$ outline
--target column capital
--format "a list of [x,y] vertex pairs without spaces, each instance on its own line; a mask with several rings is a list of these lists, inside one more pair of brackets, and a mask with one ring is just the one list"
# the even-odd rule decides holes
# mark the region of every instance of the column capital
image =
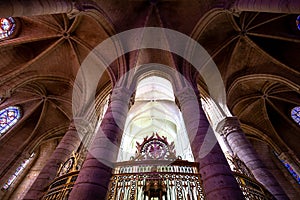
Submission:
[[198,97],[198,95],[196,91],[191,87],[186,87],[182,88],[182,89],[175,92],[175,96],[176,96],[180,104],[182,103],[186,103],[188,100],[192,100]]
[[216,128],[216,130],[220,135],[225,137],[226,138],[230,133],[235,132],[242,132],[242,130],[240,126],[240,123],[237,117],[227,117],[225,118],[219,122]]
[[93,124],[92,126],[91,122],[86,121],[86,119],[77,117],[74,117],[71,122],[69,126],[69,129],[67,130],[72,130],[76,131],[80,134],[81,134],[85,135],[86,133],[94,131],[93,130]]
[[76,130],[75,121],[76,119],[73,118],[70,122],[70,126],[69,124],[68,130]]
[[111,98],[111,102],[115,101],[116,100],[120,100],[126,102],[128,102],[130,97],[132,96],[133,92],[130,90],[124,87],[116,87],[118,88],[113,88]]

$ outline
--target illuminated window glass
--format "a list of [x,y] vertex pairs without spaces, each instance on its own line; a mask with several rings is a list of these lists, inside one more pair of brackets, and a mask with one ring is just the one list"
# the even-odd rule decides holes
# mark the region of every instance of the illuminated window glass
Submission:
[[293,177],[297,182],[299,185],[300,183],[300,175],[296,173],[292,166],[285,160],[280,158],[278,154],[275,152],[274,153],[277,157],[282,163],[288,171]]
[[300,183],[300,177],[294,170],[288,162],[284,160],[281,160],[281,161],[289,172],[296,180],[298,183],[299,185]]
[[103,119],[106,112],[107,111],[110,97],[110,95],[107,95],[107,96],[103,102],[101,106],[100,115],[99,117],[99,121],[103,121],[101,120]]
[[299,31],[300,29],[300,15],[299,15],[296,20],[296,24]]
[[299,125],[300,125],[300,107],[296,107],[292,109],[291,112],[291,116],[294,121]]
[[16,27],[15,20],[11,17],[7,18],[0,18],[0,39],[6,38],[10,36],[14,31]]
[[29,158],[26,159],[22,161],[22,163],[16,168],[18,169],[16,169],[14,174],[10,176],[6,183],[2,186],[2,190],[6,190],[15,182],[17,178],[23,171],[33,158],[34,158],[35,154],[36,153],[32,153]]
[[3,134],[10,128],[15,124],[16,124],[19,119],[21,116],[21,112],[19,107],[14,106],[10,106],[0,111],[0,137]]

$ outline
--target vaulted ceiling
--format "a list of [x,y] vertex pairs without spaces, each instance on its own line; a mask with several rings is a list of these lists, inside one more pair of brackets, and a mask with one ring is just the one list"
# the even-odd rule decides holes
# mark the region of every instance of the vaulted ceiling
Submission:
[[[0,105],[0,109],[10,105],[21,105],[23,112],[23,116],[19,123],[0,139],[0,150],[3,154],[0,159],[0,169],[5,169],[13,159],[11,151],[18,155],[25,150],[32,149],[41,141],[62,136],[66,130],[72,118],[72,92],[76,75],[81,64],[91,50],[107,38],[117,33],[134,28],[148,26],[155,26],[169,28],[183,33],[198,41],[208,52],[212,57],[217,65],[225,84],[228,106],[232,113],[240,119],[243,128],[249,137],[263,138],[269,145],[282,151],[292,150],[299,159],[300,127],[291,119],[290,114],[291,109],[300,104],[300,58],[299,54],[300,46],[300,33],[295,24],[296,15],[290,14],[263,13],[249,12],[234,13],[221,9],[209,9],[209,1],[201,2],[194,0],[163,1],[156,4],[145,1],[117,1],[113,3],[103,0],[96,5],[102,10],[84,12],[80,12],[76,15],[63,14],[23,17],[17,18],[18,34],[14,37],[0,42],[0,94],[4,99]],[[99,91],[114,83],[119,77],[120,69],[127,70],[134,67],[138,62],[139,56],[145,52],[135,51],[125,55],[111,65],[109,70],[103,75],[98,85]],[[162,55],[162,51],[147,51],[150,60],[161,61],[182,72],[183,60],[168,52],[163,52],[164,57],[157,55]]]

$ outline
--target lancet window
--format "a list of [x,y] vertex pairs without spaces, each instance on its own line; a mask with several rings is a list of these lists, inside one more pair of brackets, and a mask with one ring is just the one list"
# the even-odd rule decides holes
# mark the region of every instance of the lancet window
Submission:
[[17,179],[28,165],[33,159],[35,155],[35,153],[32,153],[29,158],[26,159],[22,161],[22,162],[16,169],[13,175],[12,174],[3,186],[2,185],[2,190],[6,190],[9,189],[9,188]]

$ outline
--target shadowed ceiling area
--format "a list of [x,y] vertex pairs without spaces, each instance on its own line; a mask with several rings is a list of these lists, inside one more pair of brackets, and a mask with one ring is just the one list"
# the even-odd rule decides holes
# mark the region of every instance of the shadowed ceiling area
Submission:
[[[234,15],[224,12],[213,16],[209,23],[202,32],[198,41],[203,45],[213,58],[217,65],[224,81],[227,93],[227,100],[229,108],[239,119],[244,126],[249,126],[260,133],[256,137],[262,138],[266,137],[271,138],[272,142],[285,149],[291,148],[299,157],[299,151],[297,143],[300,141],[299,126],[291,117],[291,110],[300,104],[299,83],[300,85],[299,72],[300,66],[298,53],[300,33],[295,24],[296,15],[245,12],[238,15]],[[255,134],[246,130],[249,135]]]
[[[5,152],[0,161],[1,170],[9,167],[11,162],[11,152],[24,152],[37,147],[41,142],[56,138],[61,138],[66,131],[72,118],[72,94],[74,81],[78,70],[81,64],[89,52],[99,43],[107,37],[106,33],[100,25],[92,18],[84,15],[72,18],[68,18],[66,14],[53,15],[28,17],[17,18],[18,31],[18,35],[11,39],[0,41],[0,49],[2,57],[0,63],[1,74],[0,83],[2,94],[2,102],[0,105],[0,109],[16,105],[21,107],[22,113],[22,117],[19,122],[2,137],[0,149]],[[103,87],[107,87],[109,77],[107,73],[104,73],[99,84],[99,90]]]

